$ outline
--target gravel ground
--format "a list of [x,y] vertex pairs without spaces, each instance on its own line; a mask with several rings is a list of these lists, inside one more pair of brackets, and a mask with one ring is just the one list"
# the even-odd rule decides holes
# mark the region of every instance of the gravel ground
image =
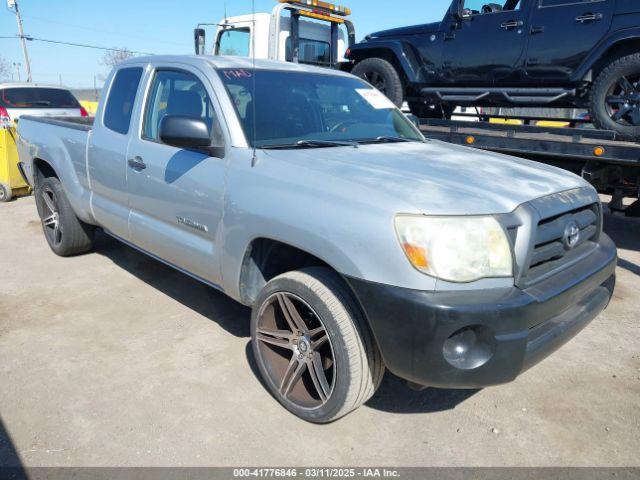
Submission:
[[304,423],[283,410],[259,383],[249,347],[249,310],[211,289],[115,241],[100,237],[95,253],[71,259],[58,258],[49,251],[41,232],[32,197],[0,205],[0,465],[51,466],[197,466],[274,465],[503,466],[636,466],[640,464],[640,221],[607,215],[605,228],[619,246],[618,287],[610,307],[569,344],[510,384],[477,391],[411,390],[400,380],[388,374],[376,396],[363,407],[338,422],[323,427]]

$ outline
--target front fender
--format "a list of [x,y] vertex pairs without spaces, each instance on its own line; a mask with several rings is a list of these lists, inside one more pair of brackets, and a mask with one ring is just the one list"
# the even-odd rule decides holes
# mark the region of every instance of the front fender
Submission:
[[[363,59],[377,57],[387,58],[392,57],[401,67],[404,73],[405,77],[409,83],[423,83],[425,80],[425,71],[430,70],[429,64],[424,62],[417,50],[411,43],[401,40],[381,40],[371,39],[371,40],[353,45],[350,49],[350,53],[349,58],[357,62]],[[436,66],[431,63],[433,70]]]

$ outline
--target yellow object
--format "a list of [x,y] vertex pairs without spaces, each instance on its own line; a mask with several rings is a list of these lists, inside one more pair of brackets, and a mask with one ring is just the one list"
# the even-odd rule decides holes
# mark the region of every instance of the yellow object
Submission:
[[15,138],[16,138],[15,126],[8,127],[2,126],[0,129],[0,184],[2,188],[0,190],[0,202],[7,201],[16,196],[29,194],[31,190],[29,186],[22,177],[17,165],[19,160]]
[[84,101],[80,101],[80,103],[85,109],[90,116],[95,116],[98,106],[98,102],[96,101],[86,101],[82,100]]
[[490,118],[488,122],[496,124],[515,125],[522,125],[524,121],[517,119],[512,119],[494,118]]
[[557,121],[541,120],[536,123],[536,125],[542,127],[561,128],[565,128],[570,126],[570,122]]
[[475,143],[475,137],[470,135],[471,136],[467,136],[465,140],[467,144],[471,145]]
[[312,8],[314,7],[330,11],[332,13],[345,16],[351,15],[351,9],[347,7],[342,6],[333,4],[319,0],[278,0],[282,3],[289,3],[293,5],[301,5]]
[[298,12],[301,16],[317,19],[334,23],[343,24],[344,20],[343,19],[334,17],[327,15],[320,14],[312,12],[309,12],[302,10]]
[[595,148],[593,152],[595,156],[600,156],[604,155],[605,151],[605,148],[600,146]]

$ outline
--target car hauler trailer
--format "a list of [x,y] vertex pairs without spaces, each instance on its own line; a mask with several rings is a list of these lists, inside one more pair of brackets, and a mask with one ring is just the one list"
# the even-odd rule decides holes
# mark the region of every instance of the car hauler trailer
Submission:
[[[344,54],[348,48],[355,43],[355,30],[353,24],[348,18],[352,11],[347,7],[316,0],[280,0],[270,13],[257,13],[225,18],[219,24],[211,24],[217,27],[215,34],[213,50],[213,55],[231,55],[251,57],[263,60],[280,60],[335,68],[345,61]],[[205,54],[205,31],[203,27],[210,24],[200,24],[194,32],[196,54]]]
[[[426,137],[539,161],[566,169],[580,175],[591,183],[602,193],[612,194],[611,209],[620,211],[625,209],[623,203],[624,198],[640,199],[640,144],[618,140],[615,132],[585,128],[562,128],[492,123],[481,115],[479,122],[468,122],[455,120],[431,119],[420,119],[420,129]],[[640,200],[625,210],[628,216],[640,216]]]

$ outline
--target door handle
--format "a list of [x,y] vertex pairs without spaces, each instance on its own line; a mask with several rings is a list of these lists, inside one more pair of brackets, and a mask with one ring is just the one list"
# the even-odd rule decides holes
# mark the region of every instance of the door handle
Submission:
[[456,35],[455,33],[446,33],[444,37],[445,42],[446,41],[455,39]]
[[532,26],[530,32],[531,35],[543,33],[545,31],[545,27],[543,26]]
[[128,160],[128,166],[137,171],[141,171],[147,168],[147,167],[142,158],[138,156],[135,157]]
[[501,28],[507,30],[514,28],[521,27],[524,25],[524,21],[509,21],[501,24]]
[[576,21],[581,23],[585,23],[595,21],[599,21],[603,19],[603,14],[601,13],[586,13],[588,14],[581,15],[577,17],[576,16]]

